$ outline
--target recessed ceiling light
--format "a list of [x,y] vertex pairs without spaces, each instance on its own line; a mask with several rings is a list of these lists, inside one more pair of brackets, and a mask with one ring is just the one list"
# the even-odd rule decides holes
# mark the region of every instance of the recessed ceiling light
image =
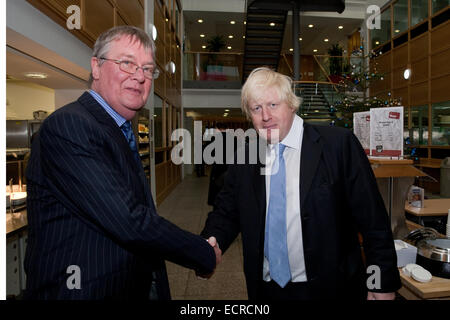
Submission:
[[206,49],[206,45],[202,45],[202,48],[205,49]]
[[231,50],[233,48],[230,46],[228,46],[227,49]]
[[324,42],[328,42],[329,40],[330,39],[326,38],[325,37]]
[[314,48],[313,52],[317,52],[319,50],[315,49]]
[[230,24],[235,24],[235,21],[230,21]]
[[245,40],[245,35],[243,37]]
[[400,31],[401,30],[397,29],[396,28],[395,33],[399,33]]
[[233,37],[233,35],[229,35],[228,38],[232,39]]
[[378,45],[381,43],[378,41],[376,41],[375,44]]
[[299,41],[302,41],[302,38],[300,36]]
[[274,25],[275,27],[275,23],[271,22],[269,25],[273,27]]
[[198,23],[203,23],[203,20],[202,19],[198,19]]
[[309,28],[313,28],[315,26],[313,24],[309,24],[308,26]]
[[246,21],[242,22],[245,24],[243,25],[246,25]]
[[228,113],[224,113],[223,116],[223,117],[227,117],[228,115]]
[[225,109],[225,112],[229,112],[230,110],[229,109]]
[[291,48],[288,50],[292,52],[293,50],[293,48]]
[[204,34],[200,34],[200,37],[203,38],[206,36]]
[[23,75],[26,77],[36,79],[44,79],[48,77],[48,75],[44,73],[40,72],[28,72]]
[[343,29],[343,26],[341,24],[339,27],[338,25],[338,29]]

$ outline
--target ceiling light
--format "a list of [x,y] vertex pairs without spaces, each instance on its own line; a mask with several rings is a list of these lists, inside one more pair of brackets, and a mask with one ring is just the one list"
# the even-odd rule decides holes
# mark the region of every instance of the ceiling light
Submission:
[[302,38],[300,36],[299,41],[302,41]]
[[230,24],[235,24],[235,21],[230,21]]
[[26,77],[36,79],[44,79],[48,77],[48,75],[44,73],[40,72],[28,72],[23,75]]
[[229,114],[225,113],[224,112],[223,117],[227,117],[228,115]]
[[275,27],[275,23],[271,22],[269,25],[273,27],[274,25]]
[[201,39],[202,38],[206,36],[204,34],[200,34]]
[[229,109],[225,109],[225,112],[229,112],[230,110]]
[[242,22],[245,24],[243,25],[246,25],[246,21]]
[[245,39],[245,35],[244,34],[243,39]]
[[309,24],[308,26],[309,28],[313,28],[315,26],[313,24]]
[[325,37],[324,42],[328,42],[329,40],[330,39],[326,38]]
[[288,50],[292,52],[293,50],[293,48],[291,48]]
[[343,26],[341,24],[339,27],[338,25],[338,29],[343,29]]
[[381,43],[378,41],[376,41],[375,44],[378,45]]
[[399,33],[400,31],[401,30],[397,29],[396,28],[395,33]]
[[206,49],[206,45],[202,45],[202,49]]
[[313,52],[317,52],[319,50],[315,49],[314,48]]
[[233,35],[229,35],[228,38],[232,39],[233,37]]
[[230,46],[228,46],[227,49],[231,50],[233,48]]
[[203,20],[202,19],[198,19],[198,23],[203,23]]

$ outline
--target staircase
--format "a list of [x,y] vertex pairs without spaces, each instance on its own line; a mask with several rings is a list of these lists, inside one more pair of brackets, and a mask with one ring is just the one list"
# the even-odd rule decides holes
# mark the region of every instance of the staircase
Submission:
[[243,81],[245,81],[252,70],[260,66],[266,66],[277,71],[282,45],[287,14],[290,6],[278,4],[274,1],[270,2],[258,0],[254,1],[250,0],[247,7],[246,24],[245,45],[244,50]]
[[331,110],[331,105],[332,101],[337,98],[336,93],[331,85],[324,85],[317,83],[300,83],[296,88],[296,93],[303,99],[299,109],[298,113],[306,122],[316,124],[329,125],[336,117],[335,112]]

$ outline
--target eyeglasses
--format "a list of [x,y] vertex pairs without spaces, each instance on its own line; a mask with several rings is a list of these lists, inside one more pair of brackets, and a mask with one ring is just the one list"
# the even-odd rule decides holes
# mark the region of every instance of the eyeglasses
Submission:
[[152,65],[149,65],[139,66],[133,62],[128,60],[118,60],[101,57],[99,59],[113,62],[119,65],[120,70],[130,74],[134,74],[136,73],[138,69],[142,69],[145,78],[150,79],[157,79],[159,75],[160,71]]

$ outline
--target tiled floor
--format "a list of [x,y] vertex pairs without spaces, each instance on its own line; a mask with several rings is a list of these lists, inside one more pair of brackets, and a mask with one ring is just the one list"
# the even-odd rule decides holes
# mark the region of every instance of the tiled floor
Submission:
[[[171,291],[172,299],[180,300],[184,299],[191,300],[247,300],[247,293],[243,269],[241,237],[239,236],[223,256],[222,263],[218,266],[214,275],[208,280],[199,280],[193,271],[170,262],[166,262]],[[165,218],[184,229],[197,234],[202,230],[208,213],[211,211],[212,207],[207,205],[207,201],[209,177],[186,176],[185,178],[167,198],[158,206],[158,213]]]

